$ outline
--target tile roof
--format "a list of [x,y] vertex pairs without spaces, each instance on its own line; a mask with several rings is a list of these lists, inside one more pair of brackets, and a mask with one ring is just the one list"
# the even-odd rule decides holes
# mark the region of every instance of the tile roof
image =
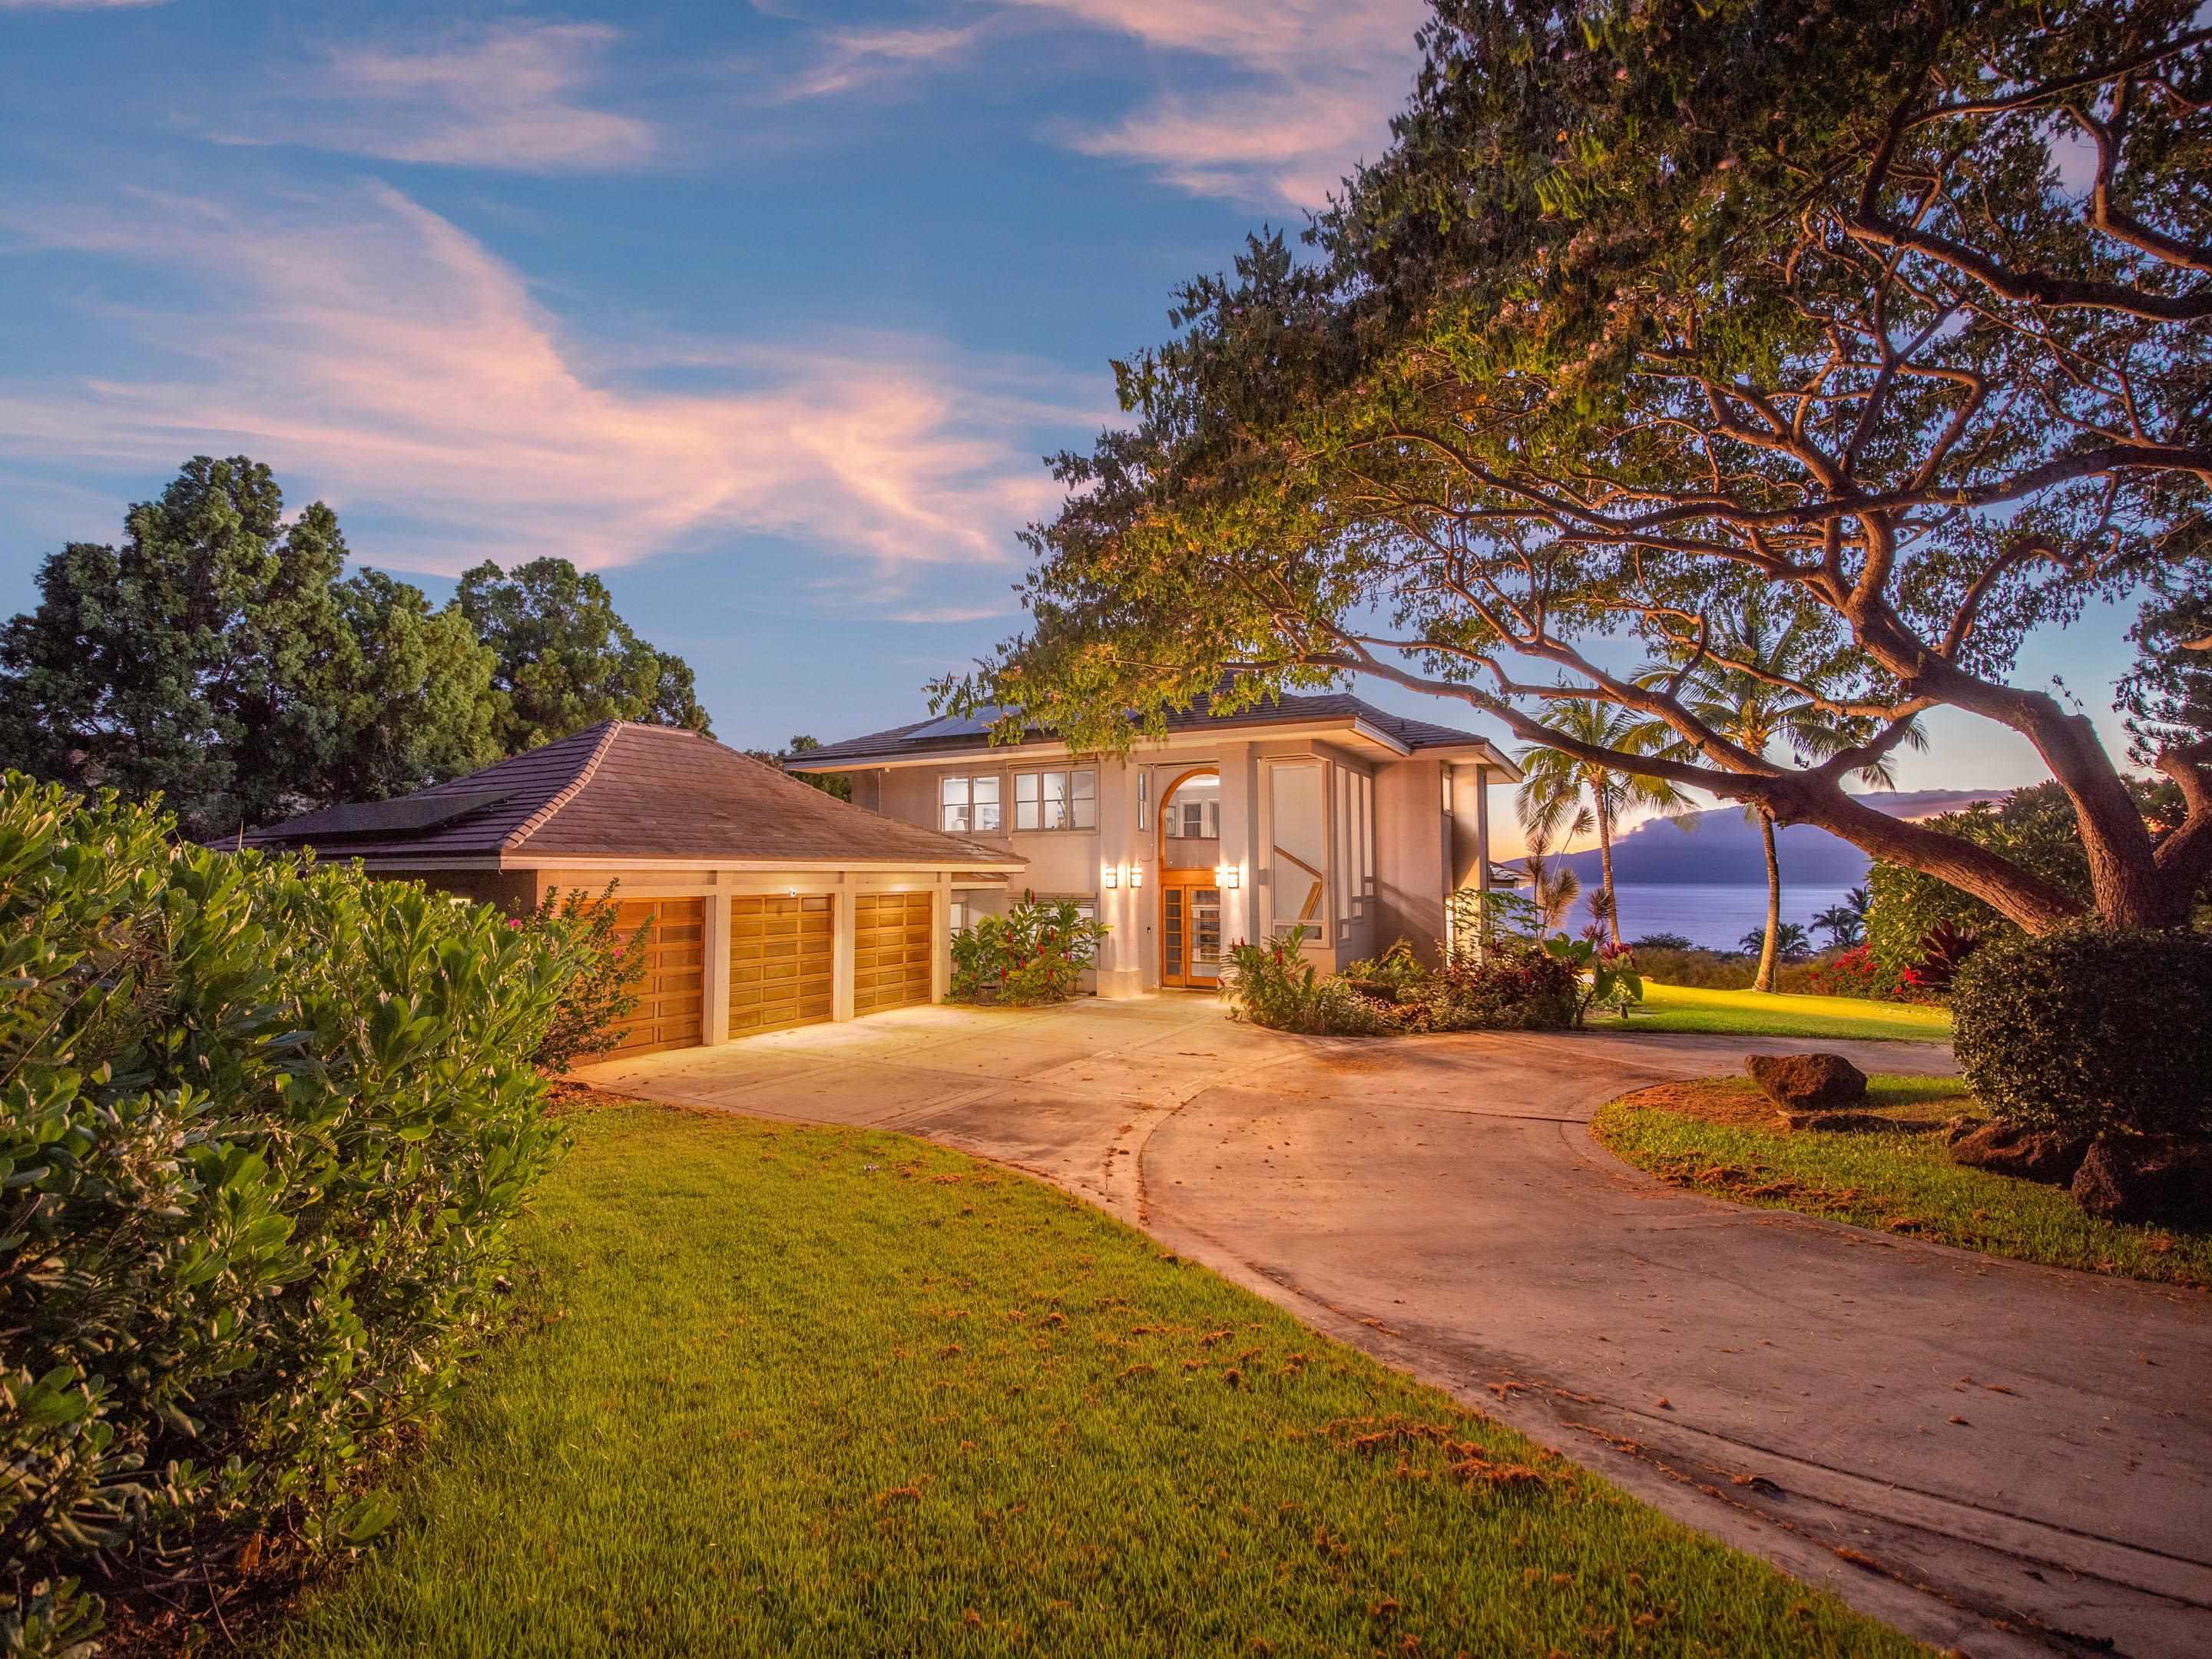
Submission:
[[497,857],[510,867],[558,857],[899,864],[944,867],[1020,862],[1006,852],[897,821],[835,799],[769,764],[689,731],[617,721],[599,725],[394,802],[328,809],[246,834],[245,845],[262,847],[315,845],[333,857]]
[[[1235,714],[1213,714],[1209,697],[1201,696],[1188,710],[1167,712],[1164,724],[1170,732],[1211,727],[1229,731],[1324,720],[1358,719],[1382,730],[1413,750],[1472,744],[1496,748],[1479,734],[1391,714],[1348,692],[1287,694]],[[810,771],[830,770],[835,762],[881,759],[988,746],[988,732],[943,733],[941,720],[926,720],[814,749],[793,760],[795,769]]]

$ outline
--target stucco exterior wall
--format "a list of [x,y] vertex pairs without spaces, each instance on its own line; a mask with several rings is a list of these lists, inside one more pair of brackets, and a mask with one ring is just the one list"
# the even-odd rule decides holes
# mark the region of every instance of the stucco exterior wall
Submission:
[[1376,780],[1376,928],[1386,945],[1404,937],[1426,962],[1440,961],[1443,946],[1443,913],[1452,850],[1447,841],[1449,823],[1443,810],[1443,769],[1440,762],[1417,757],[1378,768]]

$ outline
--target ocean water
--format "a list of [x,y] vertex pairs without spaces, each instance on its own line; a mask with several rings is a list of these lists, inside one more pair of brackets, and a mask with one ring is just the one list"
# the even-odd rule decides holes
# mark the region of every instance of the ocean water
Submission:
[[[1765,927],[1766,890],[1764,885],[1623,884],[1616,888],[1621,934],[1626,940],[1661,933],[1678,933],[1706,948],[1733,951],[1748,930]],[[1848,889],[1789,886],[1786,883],[1782,890],[1781,916],[1806,926],[1818,946],[1827,944],[1827,934],[1811,927],[1814,915],[1844,899]],[[1568,926],[1576,932],[1590,919],[1579,903]]]

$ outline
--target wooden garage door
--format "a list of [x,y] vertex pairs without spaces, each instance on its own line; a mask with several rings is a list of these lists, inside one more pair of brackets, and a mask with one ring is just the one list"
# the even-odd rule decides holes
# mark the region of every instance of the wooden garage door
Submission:
[[932,893],[918,891],[904,893],[863,894],[856,897],[854,1011],[860,1014],[932,1000]]
[[625,936],[644,921],[651,921],[644,965],[635,985],[641,1000],[629,1024],[611,1053],[617,1057],[633,1056],[672,1048],[699,1045],[703,1040],[705,898],[620,901],[617,919]]
[[789,897],[740,896],[731,898],[730,1034],[732,1038],[830,1019],[832,1012],[834,945],[831,902],[829,896]]

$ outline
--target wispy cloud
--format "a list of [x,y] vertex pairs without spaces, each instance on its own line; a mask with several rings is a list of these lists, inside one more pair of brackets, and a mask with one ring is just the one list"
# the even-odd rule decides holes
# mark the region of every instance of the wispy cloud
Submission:
[[161,379],[119,374],[68,382],[0,381],[0,441],[20,454],[165,467],[195,452],[240,449],[276,465],[294,487],[400,527],[379,535],[376,562],[451,574],[481,558],[557,553],[592,567],[620,564],[737,532],[787,538],[876,573],[873,606],[896,600],[903,571],[981,565],[1003,581],[1016,554],[1012,531],[1057,501],[1059,489],[1036,460],[1036,379],[905,337],[855,339],[798,349],[710,342],[694,356],[727,372],[687,374],[681,392],[596,369],[509,269],[452,223],[386,187],[337,199],[286,207],[146,197],[114,216],[45,209],[5,227],[42,245],[156,262],[206,284],[205,308],[114,319],[180,368]]
[[1317,207],[1356,161],[1379,154],[1388,139],[1388,120],[1403,102],[1417,61],[1413,37],[1426,12],[1425,0],[1283,0],[1261,6],[1242,0],[1014,0],[1137,39],[1164,58],[1166,79],[1161,92],[1116,125],[1077,131],[1072,142],[1085,153],[1127,158],[1150,166],[1172,184],[1196,193]]
[[1298,207],[1318,206],[1358,161],[1378,154],[1388,141],[1388,119],[1404,101],[1416,60],[1414,35],[1425,14],[1425,0],[1006,0],[965,21],[894,29],[822,31],[814,63],[782,83],[775,102],[843,94],[900,75],[970,61],[985,48],[1069,25],[1135,41],[1149,54],[1152,87],[1142,101],[1118,121],[1066,126],[1057,136],[1078,152],[1136,161],[1189,192]]
[[291,143],[404,161],[536,172],[602,171],[634,167],[653,159],[659,147],[655,129],[646,119],[593,106],[589,97],[599,82],[603,59],[621,37],[618,30],[596,24],[509,23],[455,33],[430,45],[347,46],[331,52],[311,105],[285,102],[252,128],[234,128],[221,135],[234,143]]
[[965,54],[988,30],[989,18],[965,24],[873,29],[842,28],[827,32],[818,60],[781,88],[770,101],[781,102],[841,94],[872,85],[891,77],[940,64]]

